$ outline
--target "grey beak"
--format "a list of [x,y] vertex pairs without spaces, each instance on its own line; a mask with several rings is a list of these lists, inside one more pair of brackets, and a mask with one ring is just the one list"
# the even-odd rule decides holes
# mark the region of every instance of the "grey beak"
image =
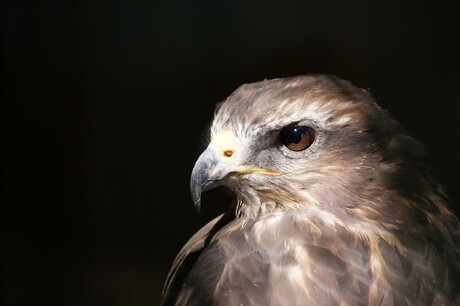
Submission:
[[226,178],[235,168],[233,165],[223,161],[221,157],[217,153],[215,149],[208,147],[200,156],[196,162],[192,171],[190,185],[192,199],[197,210],[199,213],[201,206],[201,193],[223,184]]

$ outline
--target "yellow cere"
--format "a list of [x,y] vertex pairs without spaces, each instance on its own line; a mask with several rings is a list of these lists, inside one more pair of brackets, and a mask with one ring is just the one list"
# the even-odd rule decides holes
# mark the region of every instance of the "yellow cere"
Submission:
[[226,156],[229,157],[233,154],[235,145],[234,142],[234,135],[232,131],[231,130],[227,130],[214,136],[209,146],[210,147],[214,148],[217,152]]
[[[230,158],[235,151],[234,133],[230,130],[227,130],[214,136],[209,146],[218,152],[223,156],[228,157],[221,160],[233,164],[235,162]],[[247,166],[243,165],[236,168],[236,172],[239,174],[258,174],[272,176],[277,176],[283,173],[275,172],[270,170],[252,166]]]

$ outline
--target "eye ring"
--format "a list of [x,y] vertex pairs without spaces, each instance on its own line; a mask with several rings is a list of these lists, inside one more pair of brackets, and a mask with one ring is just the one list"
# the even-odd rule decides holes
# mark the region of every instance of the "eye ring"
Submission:
[[284,128],[281,132],[281,141],[285,147],[292,151],[302,151],[310,147],[313,142],[315,137],[313,129],[309,127],[305,126],[298,126],[291,126]]

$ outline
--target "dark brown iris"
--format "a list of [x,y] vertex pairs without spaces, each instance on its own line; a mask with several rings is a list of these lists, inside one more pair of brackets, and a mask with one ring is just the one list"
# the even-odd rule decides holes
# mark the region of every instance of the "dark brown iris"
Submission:
[[281,140],[285,146],[289,149],[293,151],[301,151],[306,149],[311,146],[314,140],[314,133],[312,129],[308,127],[304,126],[291,126],[284,129],[281,134]]

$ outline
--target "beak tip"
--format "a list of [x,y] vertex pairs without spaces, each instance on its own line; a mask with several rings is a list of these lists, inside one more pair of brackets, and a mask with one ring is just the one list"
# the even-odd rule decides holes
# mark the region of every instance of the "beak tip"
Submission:
[[200,213],[201,209],[201,202],[199,198],[198,200],[194,201],[194,205],[197,212],[198,213]]
[[217,165],[221,164],[220,163],[220,159],[215,150],[208,147],[200,156],[196,162],[192,171],[190,182],[190,189],[193,202],[196,210],[199,213],[201,209],[201,196],[202,192],[209,190],[221,184],[221,179],[227,174],[228,170]]

